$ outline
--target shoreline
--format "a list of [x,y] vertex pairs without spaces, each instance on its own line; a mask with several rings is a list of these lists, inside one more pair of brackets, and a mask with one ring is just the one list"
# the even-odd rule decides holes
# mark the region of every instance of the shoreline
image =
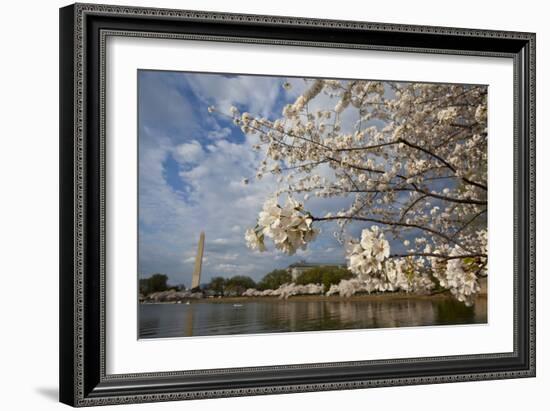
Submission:
[[[364,294],[347,297],[336,295],[329,296],[323,295],[302,295],[292,296],[287,299],[281,299],[277,296],[248,297],[244,296],[213,298],[186,298],[176,301],[168,301],[158,302],[140,301],[139,305],[172,304],[185,304],[188,302],[206,304],[241,303],[250,302],[265,302],[278,303],[295,301],[296,302],[320,301],[335,302],[368,301],[383,301],[406,300],[438,300],[455,299],[449,292],[441,293],[427,295],[409,294],[405,293],[379,294]],[[475,299],[487,299],[487,293],[480,294]]]

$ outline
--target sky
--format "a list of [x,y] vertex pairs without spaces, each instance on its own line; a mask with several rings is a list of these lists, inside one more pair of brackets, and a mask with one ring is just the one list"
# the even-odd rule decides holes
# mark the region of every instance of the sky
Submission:
[[[247,275],[258,281],[272,269],[286,268],[292,263],[304,260],[310,262],[343,264],[345,260],[343,247],[338,244],[333,235],[336,225],[324,224],[318,237],[305,251],[299,250],[295,256],[289,256],[275,249],[272,243],[267,239],[268,251],[262,253],[248,249],[244,237],[245,230],[255,226],[258,213],[266,199],[278,188],[274,176],[266,175],[260,180],[255,179],[257,165],[261,160],[261,154],[251,149],[257,137],[246,136],[226,117],[208,113],[208,106],[213,105],[221,112],[229,113],[229,108],[234,104],[242,112],[246,111],[273,119],[279,118],[285,104],[293,102],[306,88],[305,80],[294,78],[140,70],[138,74],[139,192],[139,276],[143,278],[155,273],[168,274],[170,284],[190,285],[200,232],[204,231],[206,236],[201,283],[205,283],[215,276]],[[306,208],[316,214],[322,214],[349,206],[351,198],[319,199],[308,200]],[[294,86],[287,92],[282,86],[287,80]],[[246,178],[251,181],[246,186],[242,181]]]

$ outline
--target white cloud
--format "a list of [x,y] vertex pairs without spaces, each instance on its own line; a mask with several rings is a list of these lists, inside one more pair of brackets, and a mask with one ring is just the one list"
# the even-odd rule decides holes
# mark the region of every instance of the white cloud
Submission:
[[[280,268],[307,256],[308,260],[324,260],[341,261],[343,256],[336,255],[327,256],[325,250],[334,241],[329,228],[324,240],[319,238],[324,245],[312,244],[311,249],[296,256],[289,257],[276,250],[269,243],[270,251],[266,253],[258,253],[245,248],[244,231],[256,224],[256,219],[264,201],[273,193],[277,184],[274,177],[268,174],[261,181],[254,178],[261,155],[250,148],[256,138],[237,143],[226,140],[221,134],[231,135],[217,124],[211,116],[205,118],[209,128],[203,129],[203,138],[197,137],[197,130],[190,136],[182,140],[184,134],[169,136],[155,128],[142,128],[140,139],[140,219],[142,225],[140,233],[140,267],[142,275],[148,275],[154,272],[166,272],[173,282],[190,284],[200,231],[206,234],[203,282],[216,275],[249,275],[257,280],[273,268]],[[222,104],[230,104],[230,100],[245,101],[261,113],[268,113],[274,110],[276,97],[280,90],[280,79],[251,77],[225,78],[213,76],[217,81],[206,82],[188,82],[195,84],[196,92],[206,95],[219,91],[221,95],[218,100]],[[189,188],[184,197],[169,185],[164,177],[163,162],[170,153],[180,165],[179,176]],[[314,211],[327,206],[323,201],[314,198],[306,204]],[[251,181],[247,186],[241,182],[244,177]],[[212,138],[211,133],[219,133],[217,138]],[[201,146],[207,140],[206,149]]]
[[228,244],[229,240],[224,238],[217,238],[212,241],[215,244]]
[[182,143],[175,147],[174,152],[174,156],[176,160],[182,163],[197,163],[204,157],[204,152],[201,145],[198,141],[194,140],[189,143]]
[[228,77],[217,75],[196,74],[187,76],[188,83],[195,93],[207,102],[207,104],[213,104],[221,111],[225,113],[229,113],[229,109],[233,105],[245,106],[251,112],[257,115],[266,116],[272,115],[271,114],[279,94],[282,90],[282,79],[275,77],[251,76],[242,76]]
[[217,258],[220,260],[225,261],[234,261],[239,260],[239,254],[237,253],[233,253],[231,254],[227,254],[221,255]]
[[219,128],[218,130],[214,130],[208,133],[207,136],[210,139],[216,140],[217,139],[222,139],[227,137],[231,134],[231,130],[227,127],[222,127],[224,128]]
[[150,128],[160,129],[164,130],[169,129],[174,131],[176,135],[184,136],[195,131],[197,127],[192,103],[183,95],[178,90],[178,83],[181,82],[181,76],[176,73],[148,71],[139,71],[139,120],[141,124]]

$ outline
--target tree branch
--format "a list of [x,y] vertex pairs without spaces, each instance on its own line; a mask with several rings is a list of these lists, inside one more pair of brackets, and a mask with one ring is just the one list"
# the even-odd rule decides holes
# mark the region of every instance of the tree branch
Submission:
[[453,256],[449,255],[445,255],[434,253],[422,253],[395,254],[390,255],[388,258],[400,258],[420,256],[425,257],[433,257],[448,260],[466,258],[487,258],[487,254],[475,254],[457,255]]
[[[408,146],[423,152],[436,159],[439,161],[455,173],[457,172],[456,168],[449,163],[444,159],[438,155],[429,150],[417,145],[410,142],[404,139],[399,139],[397,140]],[[465,177],[460,177],[462,180],[471,185],[473,185],[486,191],[488,187],[480,183],[475,182]]]
[[403,212],[400,217],[399,222],[402,222],[407,213],[420,201],[427,197],[426,195],[422,195],[411,203]]
[[453,238],[456,238],[459,233],[461,232],[468,226],[476,219],[487,211],[487,209],[484,209],[477,213],[469,220],[459,229],[453,234]]
[[460,243],[454,239],[445,234],[433,229],[416,224],[383,220],[379,219],[363,217],[353,216],[333,216],[329,217],[312,217],[313,221],[326,221],[344,219],[350,219],[354,220],[370,222],[380,224],[392,226],[399,226],[411,228],[415,228],[420,230],[425,231],[444,239],[449,242],[459,246],[463,249],[468,251],[469,250]]

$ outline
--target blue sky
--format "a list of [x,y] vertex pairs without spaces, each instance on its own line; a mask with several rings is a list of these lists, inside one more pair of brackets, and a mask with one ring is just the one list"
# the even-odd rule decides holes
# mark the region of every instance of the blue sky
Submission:
[[[244,238],[245,229],[253,226],[264,201],[278,188],[275,179],[269,175],[258,181],[254,178],[261,155],[250,148],[256,142],[254,137],[247,137],[226,118],[207,113],[208,105],[214,105],[221,111],[228,113],[230,105],[235,105],[241,110],[272,118],[278,118],[284,105],[293,101],[307,86],[302,79],[278,77],[244,76],[139,70],[138,74],[139,100],[139,276],[144,277],[157,272],[168,274],[172,284],[190,284],[199,234],[205,230],[206,238],[202,281],[206,282],[214,276],[248,275],[257,280],[273,269],[286,267],[292,263],[303,259],[312,262],[344,262],[344,250],[333,237],[334,226],[324,224],[320,237],[305,250],[294,256],[288,256],[274,249],[272,244],[268,242],[268,252],[260,253],[247,249]],[[329,200],[308,200],[307,209],[319,214],[345,207],[352,200],[344,198]],[[289,93],[281,85],[288,80],[294,85]],[[245,185],[241,182],[246,177],[252,184]]]

